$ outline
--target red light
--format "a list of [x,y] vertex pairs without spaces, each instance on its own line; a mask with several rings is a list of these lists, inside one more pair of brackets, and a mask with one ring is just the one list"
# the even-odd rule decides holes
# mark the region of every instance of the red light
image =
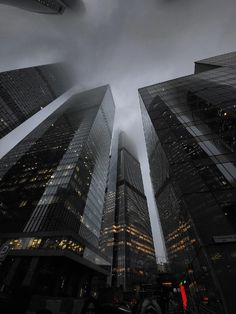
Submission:
[[183,305],[185,312],[187,308],[187,298],[185,289],[184,285],[181,285],[180,283],[180,289]]
[[204,304],[208,304],[209,298],[206,296],[203,297],[203,302]]

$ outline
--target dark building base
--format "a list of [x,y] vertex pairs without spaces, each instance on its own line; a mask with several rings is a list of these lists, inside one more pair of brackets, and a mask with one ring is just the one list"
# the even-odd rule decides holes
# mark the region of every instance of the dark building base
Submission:
[[23,256],[11,257],[9,256],[4,262],[0,270],[0,314],[9,313],[36,313],[42,309],[48,308],[53,313],[73,313],[76,309],[76,313],[80,313],[86,301],[91,297],[96,298],[98,294],[106,284],[106,275],[102,274],[95,270],[78,263],[65,257],[41,256]]

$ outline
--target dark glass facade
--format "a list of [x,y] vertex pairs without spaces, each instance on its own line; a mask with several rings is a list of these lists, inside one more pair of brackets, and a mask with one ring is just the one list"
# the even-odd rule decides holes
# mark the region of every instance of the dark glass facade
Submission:
[[119,137],[117,131],[113,136],[109,164],[109,169],[108,173],[106,193],[105,197],[103,217],[102,222],[102,229],[100,240],[100,247],[102,252],[108,257],[112,266],[113,260],[114,238],[114,231],[113,233],[115,221],[116,203],[116,196],[117,176],[117,172],[118,150],[118,143]]
[[[58,268],[62,267],[58,273],[58,277],[49,261],[44,257],[49,256],[59,256],[66,257],[99,272],[103,272],[102,266],[109,266],[109,259],[99,251],[99,240],[103,211],[111,141],[115,108],[110,89],[107,85],[90,91],[78,94],[72,97],[43,122],[0,161],[3,168],[0,184],[1,201],[0,216],[1,243],[7,243],[10,248],[10,254],[5,264],[4,278],[5,282],[2,289],[7,289],[10,284],[22,286],[28,275],[26,269],[21,278],[17,281],[18,271],[9,282],[8,278],[14,269],[21,269],[26,262],[22,256],[41,256],[30,272],[34,274],[38,293],[60,294],[59,284],[65,290],[64,295],[70,296],[78,294],[78,280],[73,279],[74,273],[67,269],[66,274],[60,277],[59,274],[64,272],[65,263],[59,263]],[[51,277],[52,282],[42,274],[36,275],[41,263]],[[21,256],[20,260],[13,260],[12,268],[8,268],[9,260],[13,256]],[[77,265],[77,272],[84,267]],[[43,284],[47,288],[43,293]],[[71,287],[70,281],[74,281]],[[31,265],[34,261],[30,260]]]
[[140,164],[136,158],[133,151],[131,152],[131,146],[126,135],[122,132],[119,137],[118,155],[117,164],[117,179],[115,220],[113,225],[104,229],[104,233],[112,240],[106,245],[113,246],[113,265],[112,284],[118,287],[122,286],[127,290],[132,289],[135,285],[150,282],[154,274],[152,269],[156,269],[156,261],[152,235],[149,216],[146,198],[144,192]]
[[236,74],[233,60],[231,66],[229,59],[235,60],[235,54],[231,54],[230,58],[226,55],[209,59],[207,63],[221,63],[220,66],[206,68],[200,73],[143,88],[139,90],[144,130],[154,191],[162,226],[169,259],[173,270],[180,280],[187,278],[187,284],[190,306],[201,312],[205,307],[217,313],[235,313],[234,293],[236,286],[236,217],[235,209],[236,203],[236,107]]
[[51,14],[62,14],[67,6],[67,2],[69,2],[69,0],[62,1],[58,0],[8,0],[0,0],[0,4],[2,3],[8,5],[14,6],[17,7],[34,12],[40,13]]
[[0,139],[4,136],[34,114],[54,100],[66,91],[70,87],[68,74],[66,72],[65,67],[61,64],[49,64],[40,66],[14,70],[0,73]]
[[214,69],[220,67],[225,66],[233,68],[236,68],[236,52],[231,52],[229,53],[205,59],[195,62],[195,74],[206,71]]

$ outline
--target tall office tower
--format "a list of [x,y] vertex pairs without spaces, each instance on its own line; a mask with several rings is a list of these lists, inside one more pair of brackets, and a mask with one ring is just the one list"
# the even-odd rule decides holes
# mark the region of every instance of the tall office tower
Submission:
[[0,137],[1,138],[11,131],[27,119],[54,100],[66,91],[66,89],[71,88],[65,67],[61,64],[49,64],[40,66],[32,67],[10,71],[0,73]]
[[[180,280],[187,279],[186,288],[189,294],[189,306],[207,307],[216,313],[235,313],[234,292],[236,288],[236,221],[235,209],[236,201],[236,107],[236,74],[235,69],[229,62],[221,61],[226,64],[210,70],[143,88],[139,90],[143,122],[152,180],[169,258],[174,272],[178,275]],[[230,60],[226,55],[208,60]],[[235,53],[229,56],[235,61]]]
[[21,8],[30,11],[38,13],[51,14],[63,14],[66,8],[71,6],[74,5],[74,4],[76,0],[19,0],[0,0],[0,3]]
[[11,249],[2,267],[1,291],[13,291],[13,295],[25,287],[29,288],[32,293],[39,295],[65,297],[81,297],[91,289],[91,278],[100,274],[108,274],[107,270],[102,268],[109,265],[109,259],[99,251],[99,240],[109,162],[109,157],[115,107],[109,86],[105,86],[78,94],[72,97],[53,113],[3,158],[3,163],[11,162],[10,168],[2,177],[0,183],[1,206],[0,211],[0,237],[1,243],[6,245]]
[[210,70],[217,68],[226,66],[227,67],[236,68],[236,53],[234,52],[230,52],[232,53],[229,53],[212,57],[195,62],[195,74]]
[[117,171],[118,149],[118,141],[119,139],[118,132],[115,131],[112,141],[112,145],[110,154],[109,159],[109,167],[107,180],[107,184],[105,198],[103,215],[102,222],[102,226],[100,240],[100,249],[107,257],[108,255],[111,265],[113,261],[114,237],[114,230],[115,232],[114,226],[115,222],[116,202],[116,197],[117,175]]
[[[137,284],[150,282],[153,274],[153,269],[156,269],[156,261],[151,229],[148,210],[146,198],[144,192],[140,164],[136,158],[126,135],[122,132],[119,136],[118,157],[114,155],[115,161],[117,158],[117,166],[116,197],[114,223],[110,223],[103,231],[107,236],[107,247],[113,247],[113,276],[112,284],[117,287],[122,286],[127,290],[131,289]],[[113,206],[109,204],[109,207],[113,213]],[[112,201],[113,203],[113,194]]]

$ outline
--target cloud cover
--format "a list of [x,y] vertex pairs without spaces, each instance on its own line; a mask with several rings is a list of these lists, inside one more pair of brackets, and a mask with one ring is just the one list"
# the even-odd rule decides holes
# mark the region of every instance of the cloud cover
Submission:
[[170,79],[180,76],[193,73],[193,62],[199,59],[231,51],[236,50],[236,21],[235,17],[236,7],[236,0],[103,0],[84,0],[75,11],[67,10],[64,15],[41,15],[0,4],[0,71],[47,63],[66,59],[72,66],[74,76],[81,90],[92,88],[109,83],[117,106],[116,125],[127,132],[134,140],[138,146],[142,163],[145,187],[148,200],[157,253],[160,261],[165,254],[161,239],[161,235],[151,188],[140,116],[137,88]]

